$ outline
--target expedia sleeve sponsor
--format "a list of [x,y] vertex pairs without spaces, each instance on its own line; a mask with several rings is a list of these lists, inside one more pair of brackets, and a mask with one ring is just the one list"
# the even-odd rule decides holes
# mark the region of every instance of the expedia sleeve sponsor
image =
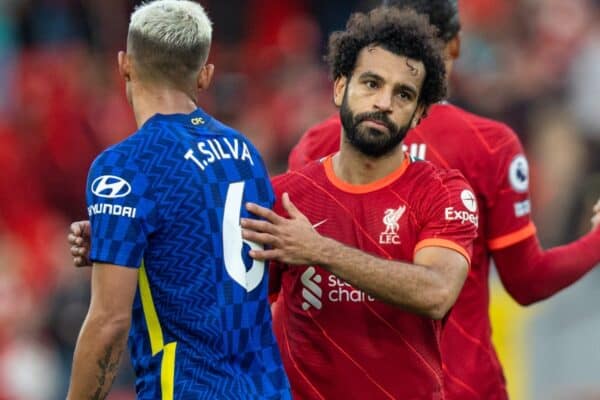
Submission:
[[417,204],[418,208],[418,217],[422,219],[422,226],[419,231],[417,242],[415,246],[416,250],[429,246],[435,246],[449,248],[463,255],[469,261],[471,256],[473,241],[477,234],[479,222],[478,213],[479,206],[478,199],[464,178],[459,172],[450,170],[446,171],[439,170],[434,176],[438,179],[432,179],[429,185],[422,187],[429,196],[419,196],[421,201]]
[[447,221],[461,221],[462,224],[469,222],[478,227],[477,201],[475,196],[471,190],[466,189],[461,192],[460,198],[464,207],[446,207],[444,210],[444,216]]
[[455,221],[457,220],[464,224],[464,223],[469,222],[478,227],[478,215],[462,210],[458,210],[453,207],[447,207],[445,210],[445,219],[449,221]]

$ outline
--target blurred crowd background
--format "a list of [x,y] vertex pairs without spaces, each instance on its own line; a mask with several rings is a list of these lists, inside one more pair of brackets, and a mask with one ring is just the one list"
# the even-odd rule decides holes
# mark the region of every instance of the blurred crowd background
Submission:
[[[85,183],[88,166],[100,151],[136,130],[116,67],[116,51],[124,48],[129,14],[139,0],[0,0],[0,400],[64,399],[74,344],[89,301],[89,270],[72,268],[66,238],[69,221],[85,219]],[[545,247],[567,242],[589,229],[590,208],[600,194],[600,0],[460,0],[463,52],[452,76],[451,101],[477,113],[506,122],[521,136],[531,162],[534,219]],[[248,135],[262,152],[273,174],[284,171],[289,150],[306,128],[334,113],[328,72],[322,60],[328,33],[341,28],[352,11],[372,8],[378,1],[342,0],[201,0],[214,22],[214,43],[210,61],[217,66],[213,86],[200,98],[204,109]],[[512,399],[600,399],[600,272],[595,270],[580,283],[546,303],[525,309],[516,307],[496,283],[493,307],[496,339],[505,363]],[[126,362],[109,399],[134,399],[132,374]]]

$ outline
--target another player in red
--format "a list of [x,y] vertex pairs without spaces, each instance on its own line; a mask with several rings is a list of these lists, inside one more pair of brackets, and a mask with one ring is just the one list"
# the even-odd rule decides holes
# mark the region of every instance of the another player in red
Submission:
[[439,168],[428,162],[415,160],[402,151],[402,141],[410,127],[415,126],[429,105],[440,100],[445,94],[445,74],[440,43],[426,18],[413,12],[380,7],[367,14],[357,13],[352,16],[345,31],[334,33],[330,38],[328,59],[335,79],[334,98],[340,109],[344,140],[338,153],[272,180],[279,201],[273,211],[249,203],[248,210],[266,220],[241,220],[245,240],[271,245],[267,251],[254,250],[250,253],[253,258],[277,260],[270,268],[272,291],[281,294],[273,309],[274,328],[295,399],[444,399],[443,376],[440,348],[442,320],[455,301],[467,275],[471,247],[478,223],[477,204],[474,194],[460,173]]
[[[428,160],[441,167],[459,169],[474,189],[480,213],[478,237],[475,241],[471,268],[462,292],[446,323],[442,344],[447,395],[449,399],[464,400],[478,399],[493,400],[507,398],[504,377],[492,343],[489,315],[489,290],[488,281],[490,257],[493,258],[504,286],[516,301],[525,305],[547,298],[576,281],[600,262],[600,229],[595,229],[600,219],[600,206],[596,206],[592,232],[571,244],[544,251],[540,246],[530,217],[529,182],[528,164],[519,139],[511,129],[504,124],[472,114],[448,103],[440,103],[431,107],[426,118],[414,129],[409,132],[404,142],[411,155]],[[446,44],[447,71],[451,71],[452,62],[460,53],[458,8],[454,0],[397,0],[390,3],[411,8],[429,16],[430,22],[439,29],[439,34]],[[307,131],[289,157],[290,171],[338,151],[342,127],[339,117],[335,116]],[[347,324],[352,332],[352,321]],[[296,202],[299,196],[291,196]]]

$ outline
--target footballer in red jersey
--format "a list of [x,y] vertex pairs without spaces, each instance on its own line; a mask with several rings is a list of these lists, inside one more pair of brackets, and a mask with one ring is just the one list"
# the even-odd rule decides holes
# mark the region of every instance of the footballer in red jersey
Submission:
[[[442,169],[424,161],[416,162],[402,152],[402,139],[429,106],[445,94],[445,74],[440,44],[426,18],[413,12],[380,7],[367,14],[357,13],[352,16],[345,31],[334,33],[330,39],[329,60],[335,80],[334,94],[344,128],[344,141],[338,153],[272,180],[278,199],[274,211],[248,203],[248,210],[265,220],[241,219],[242,236],[254,246],[249,255],[258,260],[272,260],[270,282],[273,293],[281,292],[273,310],[274,328],[294,396],[299,399],[445,399],[440,347],[442,320],[455,301],[467,275],[472,245],[478,225],[477,203],[473,192],[459,172]],[[261,250],[255,243],[271,246]]]
[[[596,228],[599,215],[594,216],[592,232],[569,245],[543,251],[538,243],[530,216],[529,183],[528,163],[518,138],[510,128],[501,123],[480,117],[447,103],[441,103],[430,107],[428,114],[417,127],[409,131],[404,142],[404,150],[416,157],[430,161],[443,168],[455,168],[461,171],[474,190],[479,207],[478,237],[474,244],[472,266],[461,294],[448,318],[442,341],[446,390],[449,399],[464,400],[477,399],[494,400],[508,398],[501,367],[492,344],[489,314],[489,275],[490,257],[493,257],[505,288],[520,304],[529,304],[550,296],[578,279],[600,262],[600,230]],[[296,170],[310,162],[338,151],[342,128],[339,116],[335,115],[306,132],[289,156],[289,170]],[[448,64],[459,55],[458,29],[458,11],[454,2],[447,0],[397,0],[396,5],[411,7],[430,16],[431,23],[438,27],[440,36],[445,40]]]
[[[479,235],[475,242],[471,269],[458,301],[450,315],[444,331],[443,342],[444,361],[446,365],[448,393],[453,393],[455,384],[457,395],[463,391],[474,392],[470,398],[502,398],[505,388],[500,366],[491,342],[491,332],[488,314],[489,296],[488,278],[490,252],[495,248],[505,247],[534,235],[535,229],[530,219],[527,182],[518,178],[527,179],[527,164],[516,136],[506,127],[496,122],[477,117],[449,104],[439,104],[431,107],[428,116],[415,128],[408,132],[404,149],[420,156],[440,166],[458,168],[470,183],[480,205]],[[290,167],[293,171],[306,162],[298,161],[300,157],[319,159],[339,149],[341,126],[340,119],[336,116],[313,128],[306,133],[290,157]],[[512,162],[523,164],[514,167],[514,177],[508,177]],[[509,180],[514,180],[513,185],[520,185],[521,190],[514,190]],[[494,397],[487,397],[481,393],[496,393]]]
[[[443,399],[443,375],[439,345],[442,322],[381,301],[348,283],[317,264],[290,266],[282,263],[271,265],[270,291],[281,294],[273,306],[274,329],[295,399]],[[447,247],[469,260],[478,221],[475,196],[459,173],[442,170],[427,162],[413,160],[406,154],[402,166],[384,178],[367,185],[350,185],[336,176],[331,156],[306,168],[273,178],[273,185],[278,199],[287,192],[297,208],[304,213],[318,232],[324,236],[382,259],[417,263],[419,250],[431,246]],[[281,216],[287,213],[279,201],[274,210]]]

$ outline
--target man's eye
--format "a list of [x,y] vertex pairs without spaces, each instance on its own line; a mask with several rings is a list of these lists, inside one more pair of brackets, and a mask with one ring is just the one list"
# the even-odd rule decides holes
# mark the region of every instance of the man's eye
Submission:
[[378,86],[378,84],[374,81],[366,81],[365,84],[368,88],[373,89],[377,88]]

